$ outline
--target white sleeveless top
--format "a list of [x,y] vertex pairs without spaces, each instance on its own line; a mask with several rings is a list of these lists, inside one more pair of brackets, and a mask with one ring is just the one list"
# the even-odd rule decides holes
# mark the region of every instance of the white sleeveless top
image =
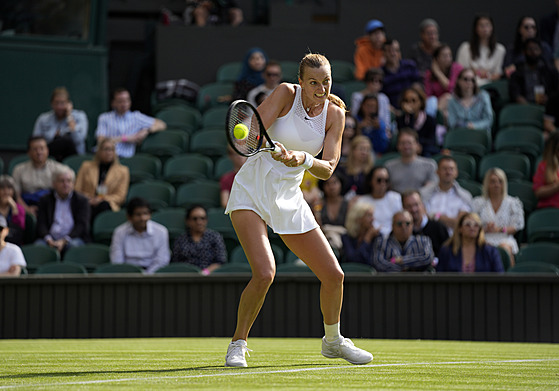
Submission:
[[[318,227],[312,211],[304,199],[300,186],[304,173],[304,167],[287,167],[282,163],[275,161],[266,151],[248,158],[235,177],[225,214],[239,209],[252,210],[256,213],[278,234],[293,234],[307,232]],[[321,113],[315,117],[308,117],[303,107],[301,97],[301,89],[299,85],[295,85],[296,93],[292,107],[286,115],[277,119],[267,131],[272,139],[281,143],[289,150],[305,151],[314,156],[320,152],[324,142],[327,111],[329,100],[325,102]]]

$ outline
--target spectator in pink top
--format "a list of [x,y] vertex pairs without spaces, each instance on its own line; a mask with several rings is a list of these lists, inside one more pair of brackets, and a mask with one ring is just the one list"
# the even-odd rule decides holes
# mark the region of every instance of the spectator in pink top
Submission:
[[463,68],[461,65],[453,61],[452,51],[448,44],[442,44],[437,47],[433,53],[433,61],[430,69],[426,70],[425,74],[424,83],[426,95],[429,97],[433,96],[437,98],[438,102],[437,106],[439,111],[444,114],[446,120],[447,107],[448,101],[451,97],[460,72]]
[[559,132],[553,132],[546,142],[542,160],[539,164],[533,179],[533,187],[534,193],[538,201],[537,208],[546,208],[548,207],[559,208]]

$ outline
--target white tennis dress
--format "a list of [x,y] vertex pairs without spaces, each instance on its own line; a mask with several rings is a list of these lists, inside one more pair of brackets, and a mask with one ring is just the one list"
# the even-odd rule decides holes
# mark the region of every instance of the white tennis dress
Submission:
[[[251,210],[258,214],[277,234],[294,234],[303,233],[319,227],[309,206],[304,199],[300,186],[304,173],[304,167],[287,167],[283,163],[273,160],[269,152],[263,152],[248,158],[236,175],[225,212],[227,215],[235,210]],[[305,151],[314,156],[319,153],[323,146],[324,141],[328,99],[324,104],[321,114],[312,118],[308,117],[303,107],[301,99],[301,89],[299,85],[295,85],[296,91],[294,102],[289,112],[284,116],[277,119],[267,131],[272,139],[283,144],[287,150]]]

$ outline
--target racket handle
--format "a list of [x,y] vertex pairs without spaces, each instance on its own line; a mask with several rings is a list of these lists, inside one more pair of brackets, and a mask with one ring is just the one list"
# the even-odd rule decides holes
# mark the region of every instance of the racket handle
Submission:
[[276,153],[281,153],[281,150],[279,146],[274,144],[274,150],[271,152]]

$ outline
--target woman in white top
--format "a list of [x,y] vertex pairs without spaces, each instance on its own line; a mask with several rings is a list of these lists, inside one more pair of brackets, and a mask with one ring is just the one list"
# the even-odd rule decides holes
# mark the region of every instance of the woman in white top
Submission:
[[0,215],[0,276],[20,276],[22,268],[26,266],[25,258],[20,248],[16,245],[5,241],[6,237],[8,236],[9,230],[6,219]]
[[[330,94],[332,80],[330,63],[323,55],[309,54],[302,59],[299,69],[299,84],[282,83],[258,108],[264,126],[282,151],[278,153],[260,153],[249,158],[236,175],[226,210],[230,215],[235,230],[252,268],[252,277],[242,294],[239,305],[236,330],[227,351],[226,366],[247,367],[245,355],[248,350],[246,340],[275,275],[276,265],[267,235],[267,225],[271,227],[294,253],[309,266],[321,282],[320,297],[325,333],[322,343],[322,354],[329,358],[343,358],[354,364],[364,364],[372,360],[372,354],[355,347],[351,341],[340,335],[340,315],[342,302],[344,274],[333,252],[303,196],[300,186],[305,170],[323,181],[332,175],[339,160],[345,117],[345,105],[338,97]],[[322,159],[313,158],[322,151]]]
[[480,216],[484,228],[486,241],[491,245],[501,247],[506,250],[510,257],[511,261],[511,266],[514,265],[514,254],[518,253],[519,249],[517,242],[514,236],[518,231],[524,229],[524,214],[522,202],[516,197],[512,197],[507,194],[507,180],[506,175],[502,169],[498,168],[491,168],[486,172],[483,183],[483,195],[473,198],[473,211]]
[[506,51],[505,47],[496,41],[493,19],[488,15],[478,15],[474,18],[472,33],[470,40],[461,44],[457,52],[457,62],[461,64],[464,68],[471,68],[475,70],[478,85],[483,85],[500,78],[502,74],[502,67]]
[[403,210],[401,195],[394,191],[389,190],[389,186],[390,178],[387,169],[381,166],[376,166],[371,172],[368,177],[368,184],[370,189],[370,193],[359,198],[358,202],[362,202],[370,204],[374,206],[374,226],[379,229],[382,236],[388,236],[392,230],[392,221],[395,213]]

